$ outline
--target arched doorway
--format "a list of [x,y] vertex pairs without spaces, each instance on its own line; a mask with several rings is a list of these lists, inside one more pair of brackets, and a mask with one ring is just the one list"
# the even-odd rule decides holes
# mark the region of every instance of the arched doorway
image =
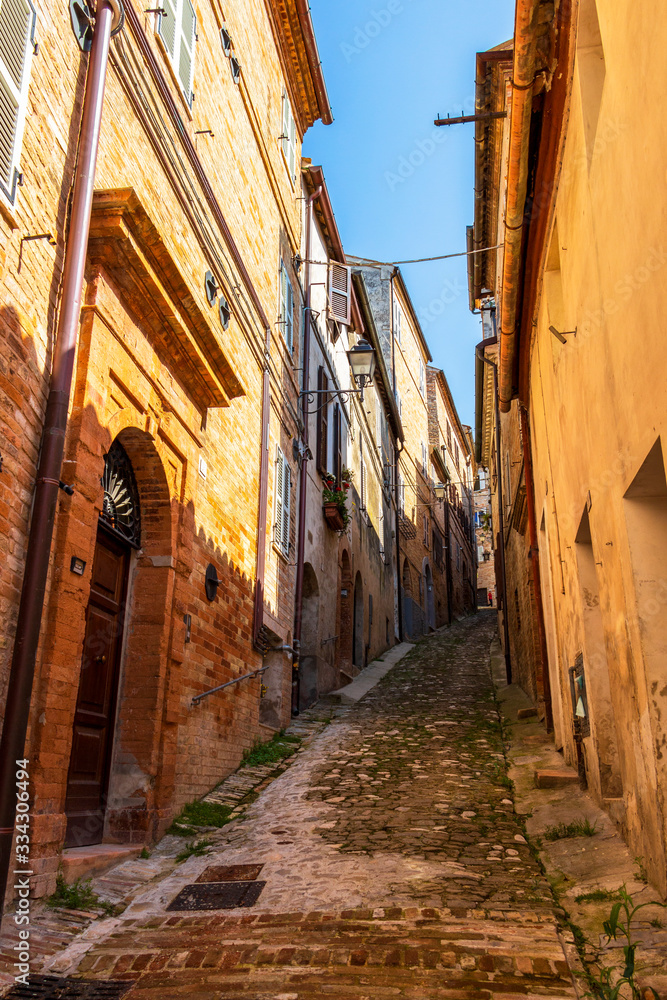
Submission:
[[311,705],[317,700],[318,694],[319,630],[319,612],[320,606],[318,581],[314,570],[311,564],[305,563],[304,570],[302,616],[302,633],[301,640],[299,709],[303,710]]
[[413,634],[413,617],[412,584],[410,568],[407,558],[404,563],[402,578],[403,604],[403,626],[405,638],[410,638]]
[[361,573],[357,572],[355,580],[354,595],[353,649],[353,664],[361,670],[364,665],[364,618],[363,585]]
[[102,484],[104,492],[103,507],[99,520],[93,564],[78,692],[73,725],[73,735],[67,783],[65,810],[67,817],[66,847],[100,843],[103,837],[111,761],[128,588],[130,555],[141,543],[141,526],[139,494],[131,463],[123,446],[116,440],[105,457]]

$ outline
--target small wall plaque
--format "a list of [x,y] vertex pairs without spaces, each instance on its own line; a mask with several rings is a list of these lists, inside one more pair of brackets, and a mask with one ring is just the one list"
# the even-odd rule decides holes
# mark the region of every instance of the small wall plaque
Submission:
[[71,556],[70,568],[71,572],[81,576],[83,575],[86,567],[86,562],[80,558],[75,556]]

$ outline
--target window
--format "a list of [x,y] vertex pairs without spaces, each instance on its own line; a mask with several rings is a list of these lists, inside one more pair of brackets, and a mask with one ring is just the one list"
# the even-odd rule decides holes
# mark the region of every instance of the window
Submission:
[[281,450],[277,448],[276,458],[275,491],[275,507],[274,542],[284,556],[288,557],[290,546],[291,494],[291,468]]
[[423,398],[425,395],[425,369],[423,361],[420,356],[419,363],[419,386],[420,392]]
[[460,455],[459,446],[457,442],[455,444],[455,461],[456,467],[460,474]]
[[447,422],[447,443],[450,453],[452,449],[452,434],[451,425]]
[[283,155],[289,171],[290,177],[293,182],[296,178],[296,125],[292,110],[290,101],[286,91],[283,91],[281,140]]
[[429,526],[428,517],[425,513],[423,516],[423,542],[424,546],[428,548],[429,542]]
[[329,305],[332,319],[349,326],[351,319],[351,268],[332,261],[329,267]]
[[428,449],[426,444],[423,442],[421,443],[422,459],[422,469],[425,475],[427,474],[428,462]]
[[399,414],[399,417],[402,417],[402,404],[400,395],[397,389],[395,391],[395,397],[398,410]]
[[405,510],[405,484],[402,475],[398,472],[397,487],[397,503],[400,515],[404,516]]
[[329,472],[328,465],[329,452],[328,417],[329,400],[328,391],[328,379],[323,366],[319,366],[318,371],[317,386],[318,392],[316,397],[317,415],[316,444],[316,467],[322,473]]
[[158,16],[157,31],[169,58],[188,105],[191,108],[194,96],[192,91],[194,70],[194,59],[197,23],[195,11],[190,0],[164,0],[162,7],[163,13]]
[[0,187],[10,201],[14,202],[19,174],[20,157],[28,94],[36,15],[30,0],[0,0]]
[[382,445],[382,413],[379,396],[376,395],[375,405],[376,419],[376,442],[379,449]]
[[290,353],[293,353],[293,322],[294,300],[293,289],[284,262],[281,261],[280,272],[280,303],[279,322],[282,328],[284,339]]
[[401,325],[402,313],[401,308],[397,300],[394,298],[393,307],[393,332],[396,340],[400,345],[401,341]]

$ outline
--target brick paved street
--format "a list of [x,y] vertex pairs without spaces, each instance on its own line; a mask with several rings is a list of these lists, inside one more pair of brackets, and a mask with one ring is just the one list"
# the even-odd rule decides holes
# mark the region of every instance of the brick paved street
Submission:
[[[495,625],[493,614],[481,614],[421,643],[356,706],[344,709],[281,776],[268,786],[240,819],[215,835],[210,855],[191,858],[137,896],[120,918],[95,925],[55,963],[54,971],[134,981],[129,1000],[175,997],[280,1000],[328,996],[343,1000],[386,997],[427,998],[488,998],[494,996],[575,996],[557,929],[550,890],[523,837],[508,789],[501,732],[488,669],[488,652]],[[212,864],[258,864],[265,886],[254,908],[200,913],[165,911],[177,893]]]

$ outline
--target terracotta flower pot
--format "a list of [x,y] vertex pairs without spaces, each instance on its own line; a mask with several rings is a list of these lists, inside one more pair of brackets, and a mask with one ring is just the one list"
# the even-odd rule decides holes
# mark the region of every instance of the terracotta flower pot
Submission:
[[340,531],[344,530],[345,526],[344,516],[339,505],[334,502],[325,502],[323,505],[323,511],[325,519],[329,527],[333,530]]

